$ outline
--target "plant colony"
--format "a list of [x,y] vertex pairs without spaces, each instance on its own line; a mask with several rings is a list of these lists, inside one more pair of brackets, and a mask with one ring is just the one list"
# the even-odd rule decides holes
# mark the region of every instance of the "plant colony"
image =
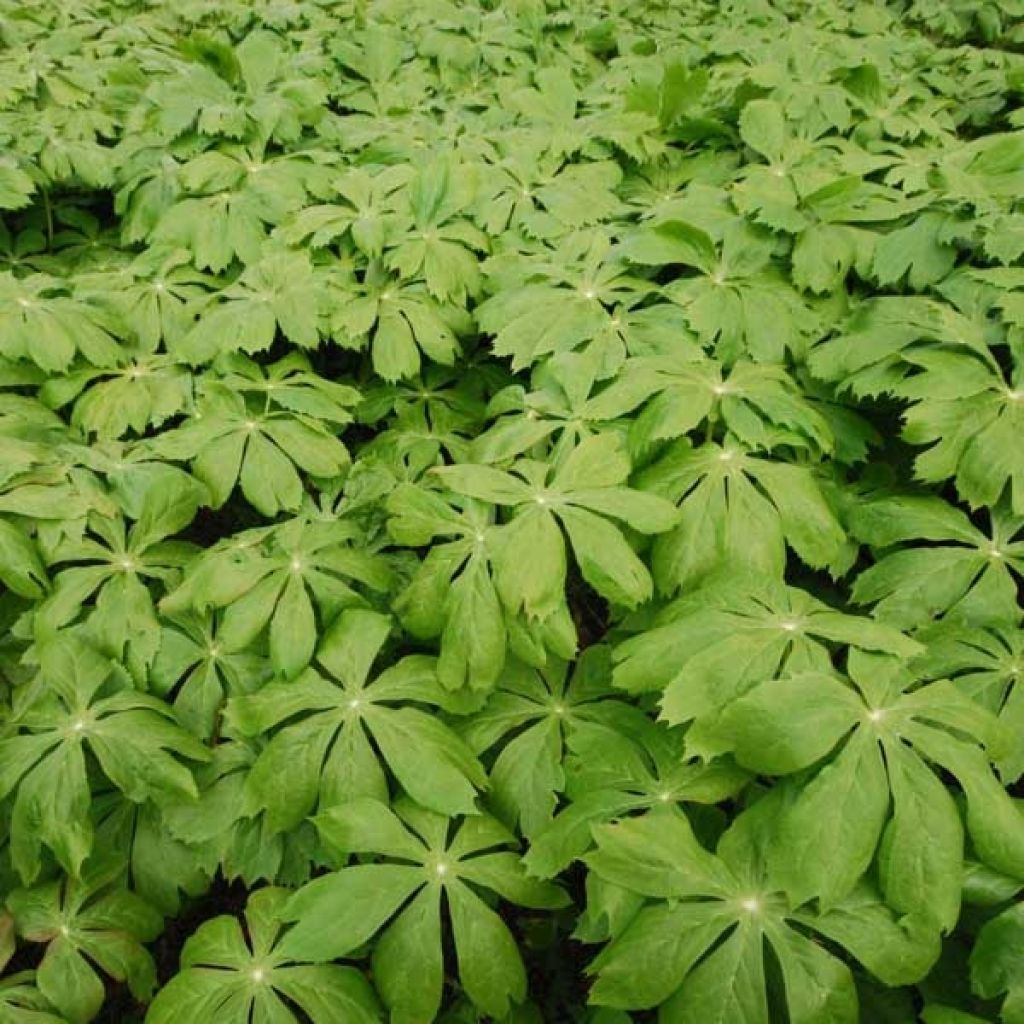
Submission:
[[[1024,812],[1024,643],[1019,586],[1024,569],[1024,8],[1019,0],[767,2],[335,0],[0,0],[0,710],[0,1020],[5,1024],[146,1020],[149,1024],[517,1022],[795,1024],[1024,1022]],[[152,959],[166,925],[189,936],[170,964]]]

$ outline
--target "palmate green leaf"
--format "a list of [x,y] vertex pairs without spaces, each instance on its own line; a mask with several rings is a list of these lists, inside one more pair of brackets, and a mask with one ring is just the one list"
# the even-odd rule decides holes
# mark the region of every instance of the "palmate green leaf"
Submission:
[[587,136],[583,125],[579,124],[576,117],[579,100],[579,93],[568,70],[558,68],[540,68],[534,75],[535,87],[518,90],[511,98],[511,106],[525,121],[538,128],[543,128],[548,138],[549,148],[560,155],[567,154],[582,145]]
[[243,735],[273,734],[254,764],[246,783],[246,801],[254,811],[266,809],[270,826],[275,832],[293,828],[317,806],[323,809],[357,796],[386,799],[389,788],[384,768],[386,764],[404,790],[419,802],[442,813],[472,813],[477,790],[487,784],[481,765],[453,731],[422,708],[443,704],[443,692],[437,684],[435,659],[420,655],[407,656],[368,682],[372,664],[382,649],[391,626],[390,618],[368,610],[347,609],[332,623],[317,648],[316,659],[324,674],[308,667],[292,682],[270,684],[255,694],[231,699],[225,713],[229,725]]
[[193,474],[209,488],[214,508],[224,505],[237,485],[250,504],[269,519],[283,510],[297,511],[305,494],[302,473],[313,478],[336,478],[350,463],[350,455],[333,430],[316,417],[285,409],[257,410],[238,393],[218,381],[211,381],[189,421],[146,442],[146,449],[157,457],[171,461],[191,461]]
[[598,427],[601,418],[584,413],[584,402],[596,369],[590,359],[576,353],[568,353],[546,365],[547,373],[541,387],[531,392],[514,385],[505,389],[493,398],[488,409],[499,414],[489,427],[474,440],[470,453],[473,460],[491,464],[505,463],[534,449],[548,438],[556,438],[552,454],[557,458]]
[[564,893],[553,884],[528,879],[517,855],[505,849],[515,838],[493,819],[475,815],[452,828],[450,820],[405,802],[396,805],[400,816],[375,799],[354,799],[320,814],[316,823],[327,847],[339,855],[372,854],[388,859],[382,862],[349,866],[314,880],[295,894],[285,909],[284,918],[297,922],[282,941],[283,953],[321,962],[350,954],[383,928],[373,955],[374,976],[394,1021],[404,1024],[427,1024],[437,1018],[442,986],[441,898],[444,894],[462,987],[479,1010],[499,1019],[526,996],[526,975],[517,947],[504,921],[474,892],[477,886],[516,904],[536,908],[557,908],[567,902]]
[[342,609],[367,603],[358,586],[378,593],[386,590],[390,582],[390,569],[382,558],[352,543],[359,536],[356,527],[346,521],[299,516],[273,527],[248,531],[209,549],[193,561],[180,585],[163,599],[160,610],[171,615],[187,611],[222,610],[217,640],[219,651],[241,652],[266,633],[271,665],[277,674],[291,678],[308,664],[318,641],[318,626],[333,620]]
[[[604,368],[589,351],[585,353],[569,352],[553,357],[533,374],[533,389],[529,391],[515,384],[503,389],[489,403],[488,412],[499,415],[489,428],[475,438],[470,453],[473,462],[502,463],[533,449],[550,436],[554,442],[550,451],[550,460],[560,462],[580,440],[608,428],[609,421],[622,416],[621,402],[612,391],[606,404],[598,395],[593,401],[588,397]],[[624,313],[614,330],[620,332],[626,348],[642,352],[656,352],[664,346],[676,351],[674,358],[667,361],[669,367],[700,361],[700,350],[686,338],[685,325],[673,316],[673,307],[662,303],[642,308],[633,316]],[[632,378],[639,388],[628,389],[625,398],[628,407],[633,407],[658,388],[647,375],[637,374]],[[659,361],[640,356],[627,364]],[[633,398],[629,390],[641,392]]]
[[[875,499],[856,504],[849,516],[851,531],[857,539],[887,553],[857,577],[851,594],[855,602],[874,605],[874,615],[904,628],[919,625],[942,615],[976,624],[1013,623],[1021,618],[1017,602],[1017,581],[1024,570],[1024,542],[1015,539],[1024,525],[1024,520],[997,508],[991,510],[991,537],[976,528],[960,510],[935,497],[909,495]],[[927,542],[927,546],[892,548],[916,540]]]
[[490,803],[499,817],[511,827],[518,827],[526,837],[532,838],[549,823],[567,779],[563,764],[577,732],[592,730],[596,732],[621,728],[632,719],[634,710],[623,702],[611,699],[609,651],[596,645],[583,652],[570,676],[567,665],[556,661],[539,672],[517,661],[509,662],[487,702],[458,727],[460,733],[477,755],[497,750],[490,772]]
[[481,325],[496,335],[495,350],[498,355],[513,355],[512,369],[519,369],[547,353],[573,350],[601,328],[604,318],[600,304],[584,295],[544,285],[535,285],[511,295],[500,293],[478,309]]
[[472,205],[475,189],[475,168],[447,155],[431,160],[417,169],[403,195],[408,203],[400,207],[385,240],[385,261],[404,280],[422,278],[431,297],[440,302],[454,300],[461,303],[478,292],[480,284],[477,253],[487,249],[488,238],[462,215]]
[[968,810],[968,829],[982,858],[993,857],[997,870],[1019,872],[1015,851],[1024,833],[1024,822],[991,775],[984,751],[998,751],[1002,741],[996,718],[943,680],[915,688],[914,678],[891,659],[856,652],[850,655],[850,675],[859,693],[829,674],[803,673],[763,683],[728,706],[713,727],[740,764],[753,771],[784,776],[815,765],[838,746],[840,753],[799,788],[782,811],[768,861],[797,906],[814,897],[824,909],[843,899],[869,867],[878,843],[878,869],[883,896],[896,910],[928,919],[948,931],[957,920],[961,888],[962,830],[954,802],[928,765],[933,760],[959,778],[968,798],[996,811],[996,818],[979,825],[981,807]]
[[927,679],[949,678],[962,691],[999,716],[1008,745],[995,760],[1004,782],[1016,781],[1024,771],[1024,730],[1021,723],[1021,707],[1024,696],[1018,685],[1024,669],[1024,633],[1015,628],[958,626],[941,621],[933,627],[918,632],[916,637],[926,645],[926,652],[915,661],[915,667]]
[[[623,321],[623,306],[629,309],[655,290],[647,283],[628,274],[617,258],[605,231],[585,230],[568,234],[555,249],[544,248],[532,259],[513,258],[508,266],[497,264],[491,273],[503,285],[473,311],[481,330],[494,335],[493,350],[497,356],[512,356],[511,368],[516,371],[562,353],[583,350],[601,369],[601,376],[611,375],[621,363],[632,333]],[[640,342],[644,334],[642,321],[636,333]]]
[[218,359],[213,368],[224,385],[264,403],[267,411],[288,411],[318,421],[325,426],[344,425],[353,420],[352,408],[359,403],[361,396],[355,388],[321,376],[314,372],[309,360],[303,352],[294,352],[269,364],[261,364],[238,352]]
[[424,411],[429,422],[438,426],[446,426],[468,434],[479,430],[484,418],[486,403],[485,393],[495,386],[503,374],[496,368],[493,378],[489,373],[483,377],[465,374],[461,370],[434,365],[427,367],[418,379],[392,384],[378,383],[366,389],[358,414],[360,422],[376,423],[389,413],[399,414],[416,409]]
[[466,685],[477,691],[491,688],[510,653],[536,667],[544,666],[550,657],[571,658],[577,649],[576,629],[564,600],[550,616],[533,622],[509,611],[500,603],[491,572],[479,550],[473,551],[469,541],[435,546],[396,602],[396,610],[412,635],[423,638],[440,637],[441,652],[438,662],[438,678],[448,690]]
[[65,371],[79,354],[94,366],[111,366],[118,362],[119,354],[118,340],[123,334],[123,326],[99,308],[66,293],[70,290],[65,282],[42,273],[18,278],[8,272],[0,272],[0,355],[10,359],[28,359],[50,374]]
[[397,281],[376,259],[368,267],[361,285],[354,283],[338,286],[335,291],[333,308],[330,313],[330,330],[332,338],[344,348],[369,347],[374,372],[385,381],[392,382],[417,376],[421,371],[422,356],[433,363],[451,366],[461,350],[456,334],[465,331],[465,317],[460,308],[450,303],[443,303],[434,298],[422,283]]
[[191,330],[171,347],[172,355],[193,364],[206,362],[220,354],[260,352],[270,348],[278,330],[292,343],[302,348],[315,348],[320,342],[320,312],[325,303],[324,290],[307,258],[293,252],[269,253],[258,263],[249,265],[239,279],[220,294],[220,302],[211,309],[204,310]]
[[489,516],[477,503],[470,503],[461,511],[446,503],[439,495],[411,485],[399,485],[388,498],[387,507],[393,514],[387,525],[391,536],[400,543],[417,546],[438,537],[456,537],[451,541],[434,545],[396,601],[395,608],[404,626],[415,636],[425,638],[440,637],[441,651],[438,663],[438,677],[444,687],[455,690],[466,684],[475,689],[489,689],[498,677],[506,661],[507,633],[505,617],[493,579],[491,545],[494,532]]
[[[192,612],[169,617],[172,624],[163,626],[158,650],[152,666],[150,684],[153,691],[171,704],[182,724],[198,737],[208,739],[214,731],[218,714],[227,695],[238,695],[253,692],[269,679],[272,671],[266,660],[249,649],[248,644],[224,643],[212,615],[202,617]],[[295,645],[298,638],[293,633],[288,642]]]
[[217,194],[207,197],[186,197],[171,203],[155,225],[145,232],[154,244],[181,249],[190,253],[193,264],[197,270],[220,273],[226,270],[236,258],[242,262],[253,262],[258,259],[267,229],[258,203],[244,192],[238,193]]
[[130,187],[122,193],[123,201],[137,205],[135,233],[146,237],[152,244],[188,252],[196,268],[221,273],[236,259],[247,265],[259,263],[264,253],[268,231],[302,206],[308,191],[320,192],[324,172],[300,153],[269,155],[258,142],[246,147],[226,146],[202,153],[174,168],[169,181],[162,182],[164,194],[146,195],[143,186],[132,195]]
[[597,717],[595,705],[590,721],[578,721],[566,739],[571,755],[565,759],[566,793],[569,801],[532,840],[523,862],[531,873],[546,878],[557,875],[591,848],[593,841],[592,827],[638,811],[672,806],[716,804],[739,793],[749,780],[748,774],[727,756],[704,763],[685,757],[682,734],[651,722],[638,709],[610,708],[610,714]]
[[44,638],[78,618],[91,600],[87,620],[100,647],[111,657],[125,658],[135,675],[152,663],[159,643],[159,628],[150,586],[172,584],[181,569],[198,551],[191,543],[168,539],[188,525],[207,496],[207,489],[186,473],[171,466],[162,466],[149,477],[134,509],[135,521],[129,528],[123,517],[109,518],[92,513],[87,520],[88,533],[81,532],[75,539],[61,539],[45,554],[54,576],[53,590],[38,607],[35,618],[35,634]]
[[[745,214],[776,231],[799,234],[794,251],[794,279],[799,281],[802,271],[811,267],[798,254],[809,235],[814,247],[825,237],[838,244],[841,252],[828,254],[826,265],[816,269],[820,290],[828,290],[841,284],[850,265],[858,258],[858,232],[850,226],[894,220],[927,204],[927,198],[910,198],[902,190],[866,180],[864,174],[876,168],[868,154],[847,152],[841,155],[830,147],[814,144],[813,137],[825,131],[825,123],[800,132],[786,122],[787,113],[776,98],[751,100],[740,115],[741,136],[746,128],[751,138],[744,140],[767,161],[767,167],[753,162],[742,169],[735,191],[736,206]],[[848,124],[845,110],[837,119],[835,106],[847,104],[847,94],[834,95],[835,85],[801,80],[801,86],[817,89],[822,97],[832,92],[833,110],[821,120]],[[807,100],[802,98],[794,103],[798,111],[807,107]]]
[[642,455],[658,442],[678,438],[695,430],[706,421],[716,424],[720,421],[728,433],[750,448],[761,449],[787,444],[817,453],[829,453],[834,445],[826,419],[798,393],[791,380],[782,370],[739,361],[726,374],[718,361],[695,359],[685,350],[675,356],[628,359],[613,383],[589,400],[582,410],[583,415],[602,420],[621,417],[645,406],[629,423],[630,448]]
[[155,246],[141,253],[127,267],[111,273],[94,275],[87,279],[83,294],[94,296],[97,302],[111,305],[125,324],[137,335],[140,350],[153,354],[162,340],[170,345],[182,336],[190,326],[196,306],[205,298],[207,291],[214,283],[213,279],[189,266],[189,253],[185,250]]
[[123,688],[111,663],[80,637],[66,630],[39,647],[40,668],[34,696],[11,722],[11,732],[0,740],[0,795],[14,794],[10,833],[12,862],[23,882],[29,885],[40,873],[42,847],[48,848],[68,874],[76,875],[92,848],[93,829],[89,814],[91,793],[89,768],[92,764],[132,801],[196,797],[193,775],[181,759],[202,762],[209,757],[208,749],[176,724],[168,707],[154,697]]
[[638,109],[657,117],[662,127],[667,127],[685,117],[688,111],[698,104],[708,86],[708,75],[706,69],[700,68],[691,69],[680,61],[666,61],[659,73],[638,79],[627,99],[627,109]]
[[487,173],[480,186],[474,219],[489,233],[496,236],[506,228],[519,229],[532,238],[557,239],[569,230],[605,221],[621,207],[614,190],[623,174],[615,161],[596,161],[585,163],[566,163],[554,155],[545,153],[547,139],[543,133],[517,133],[512,139],[494,139],[498,153],[488,155]]
[[394,215],[395,193],[407,185],[413,170],[403,163],[381,169],[377,175],[357,166],[331,179],[330,188],[338,201],[305,207],[279,231],[282,239],[292,245],[305,241],[314,247],[327,246],[347,237],[369,258],[380,258]]
[[[954,376],[964,375],[949,398],[972,396],[992,386],[992,378],[998,367],[988,346],[983,325],[946,304],[925,297],[885,296],[872,298],[855,306],[839,334],[815,346],[808,361],[809,368],[817,377],[835,382],[858,395],[875,395],[897,388],[923,358],[939,355],[941,359],[936,368],[955,367]],[[943,399],[951,378],[935,377],[938,389],[933,397]]]
[[64,377],[50,378],[40,391],[41,396],[52,408],[60,408],[73,401],[72,424],[103,438],[119,438],[130,432],[141,435],[150,427],[157,427],[184,411],[189,401],[192,380],[186,369],[173,358],[140,353],[138,357],[116,368],[73,371]]
[[[57,186],[76,183],[93,188],[107,188],[113,183],[114,163],[109,148],[100,144],[95,116],[79,111],[51,106],[42,110],[31,121],[15,118],[22,123],[18,127],[29,135],[28,145],[34,152],[44,179]],[[66,133],[66,140],[61,144],[54,136]]]
[[[766,869],[759,849],[771,831],[771,818],[780,801],[770,797],[738,817],[719,843],[717,857],[699,845],[685,817],[674,811],[658,811],[595,829],[598,849],[586,857],[589,869],[602,879],[645,897],[649,902],[617,933],[588,969],[597,976],[591,997],[600,1004],[629,1009],[660,1007],[660,1020],[693,1024],[708,1020],[770,1021],[763,948],[766,940],[781,967],[783,990],[780,994],[793,1021],[855,1022],[859,1019],[856,992],[848,966],[806,935],[806,930],[830,938],[890,984],[920,978],[939,954],[936,934],[896,919],[865,884],[834,910],[819,915],[795,911],[783,896],[771,868]],[[864,942],[865,934],[873,935],[874,949]]]
[[142,943],[152,941],[161,931],[161,916],[131,891],[112,883],[120,869],[101,860],[90,863],[79,880],[48,882],[29,889],[16,889],[7,896],[7,905],[13,915],[19,934],[31,941],[47,945],[35,976],[41,994],[72,1024],[85,1024],[96,1016],[104,999],[104,985],[95,967],[116,980],[127,983],[134,998],[148,1001],[156,982],[155,964]]
[[952,478],[960,496],[973,508],[996,505],[1004,495],[1014,515],[1024,515],[1024,462],[1014,441],[1024,426],[1024,362],[1017,358],[1013,370],[1004,375],[997,366],[984,366],[975,357],[946,352],[923,352],[906,360],[921,369],[893,389],[894,393],[913,402],[905,414],[904,438],[912,444],[930,446],[915,461],[915,474],[921,480],[932,483]]
[[908,198],[899,190],[865,180],[856,174],[846,174],[820,185],[812,177],[810,187],[799,185],[801,213],[806,217],[806,225],[795,242],[792,254],[793,280],[800,288],[817,292],[833,292],[842,287],[852,267],[863,277],[872,258],[875,241],[875,234],[857,225],[892,221],[918,209],[926,200]]
[[228,82],[210,67],[197,62],[184,69],[182,74],[154,84],[150,94],[150,98],[158,114],[161,129],[168,134],[178,134],[195,124],[205,134],[224,134],[238,138],[244,131],[244,115],[237,108],[237,101]]
[[368,465],[377,467],[373,471],[381,474],[379,478],[383,481],[382,471],[389,474],[392,486],[397,478],[418,478],[422,472],[436,465],[442,454],[454,459],[465,458],[468,451],[468,441],[457,425],[444,415],[435,423],[431,421],[429,409],[421,406],[403,409],[396,414],[390,429],[381,431],[361,453]]
[[660,701],[662,717],[671,724],[695,721],[687,736],[688,748],[695,753],[715,753],[714,740],[703,730],[730,701],[760,683],[788,672],[832,670],[831,645],[908,657],[923,651],[920,644],[891,626],[872,620],[835,611],[809,594],[766,577],[733,577],[727,573],[665,607],[650,629],[615,646],[613,684],[629,692],[663,692]]
[[246,1024],[254,1018],[290,1024],[298,1020],[290,1004],[294,1004],[312,1019],[330,1024],[373,1024],[381,1019],[379,1006],[369,982],[358,970],[347,966],[301,963],[302,958],[282,952],[282,911],[288,898],[287,890],[267,886],[251,894],[245,912],[245,934],[235,916],[221,916],[207,920],[187,940],[181,952],[181,970],[158,992],[145,1017],[147,1024],[176,1021],[185,1015],[199,1024]]
[[840,569],[850,559],[846,535],[812,470],[807,466],[755,457],[732,440],[693,447],[686,439],[670,446],[661,457],[638,475],[637,486],[680,503],[679,525],[655,539],[651,562],[657,590],[667,595],[699,583],[712,574],[730,569],[771,577],[780,575],[785,565],[787,545],[810,567]]
[[712,349],[717,357],[728,364],[744,358],[763,365],[782,362],[788,350],[801,358],[817,325],[817,316],[788,282],[772,260],[774,241],[769,234],[737,219],[724,230],[718,254],[713,263],[702,265],[697,276],[678,277],[663,288],[664,295],[683,309],[690,326],[705,347]]
[[630,465],[620,438],[610,433],[585,438],[553,473],[534,473],[528,463],[521,466],[523,478],[488,467],[468,464],[440,468],[434,471],[451,491],[493,504],[515,507],[519,512],[501,532],[495,559],[497,592],[512,612],[523,608],[528,616],[542,619],[557,611],[565,588],[565,548],[559,523],[565,528],[583,578],[611,602],[632,608],[652,595],[650,576],[617,527],[606,521],[610,518],[625,521],[640,533],[656,533],[668,529],[675,520],[675,509],[664,499],[626,487]]

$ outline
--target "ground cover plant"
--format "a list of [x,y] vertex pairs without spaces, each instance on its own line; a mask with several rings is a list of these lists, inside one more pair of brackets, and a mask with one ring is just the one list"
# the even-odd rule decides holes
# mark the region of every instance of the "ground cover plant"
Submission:
[[1024,4],[1019,0],[174,0],[0,0],[0,1024],[291,1024],[561,1024],[961,1024],[1024,1021],[1024,173]]

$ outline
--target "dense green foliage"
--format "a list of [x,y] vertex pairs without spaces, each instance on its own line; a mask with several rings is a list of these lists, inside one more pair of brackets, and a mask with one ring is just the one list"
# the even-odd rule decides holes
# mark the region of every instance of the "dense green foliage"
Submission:
[[0,0],[0,968],[0,1024],[431,1023],[879,1024],[1024,1023],[1024,630],[1024,3],[1020,0]]

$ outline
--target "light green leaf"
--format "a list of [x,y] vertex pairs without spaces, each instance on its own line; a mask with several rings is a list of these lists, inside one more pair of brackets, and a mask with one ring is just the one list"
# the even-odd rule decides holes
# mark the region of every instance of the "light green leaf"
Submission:
[[591,1000],[600,1005],[629,1009],[646,1009],[666,1002],[679,987],[697,962],[734,923],[734,916],[718,903],[703,904],[659,905],[642,909],[623,933],[594,960],[587,971],[599,975],[591,991]]
[[365,798],[356,798],[330,809],[318,816],[315,823],[322,838],[328,846],[343,857],[353,853],[377,853],[401,859],[416,861],[424,858],[426,850],[408,831],[401,821],[383,802]]
[[395,1024],[430,1024],[434,1021],[441,1002],[443,981],[442,943],[440,913],[440,888],[432,886],[423,889],[381,936],[374,949],[372,963],[375,982]]
[[591,869],[606,880],[652,897],[676,898],[717,893],[728,894],[736,885],[720,861],[701,847],[684,816],[673,813],[650,813],[644,816],[625,819],[616,824],[594,826],[593,832],[599,848],[584,858]]
[[782,158],[786,141],[786,129],[783,109],[776,101],[767,99],[750,100],[742,110],[739,123],[741,137],[746,144],[769,161],[774,162]]
[[885,746],[887,769],[894,807],[892,819],[885,829],[879,853],[879,873],[882,891],[888,904],[898,911],[931,919],[946,933],[953,928],[959,915],[963,872],[963,828],[953,799],[934,773],[900,744],[888,742]]
[[604,519],[581,508],[563,507],[559,512],[559,517],[567,530],[575,559],[585,580],[599,593],[613,603],[632,608],[650,598],[653,591],[653,583],[645,566],[632,550],[619,530]]
[[853,977],[848,967],[814,941],[791,929],[773,929],[768,930],[768,937],[782,970],[789,1020],[794,1024],[855,1024],[860,1019],[857,995]]
[[418,868],[380,864],[349,867],[309,882],[289,899],[282,913],[283,920],[298,922],[285,935],[278,947],[282,954],[296,960],[323,962],[340,958],[356,949],[373,936],[394,913],[426,881]]
[[756,926],[744,923],[693,970],[677,993],[663,1007],[660,1018],[667,1024],[706,1024],[713,1021],[723,1024],[734,1021],[746,1024],[769,1024],[770,1018],[766,995],[761,932]]
[[804,673],[763,684],[732,703],[722,714],[717,729],[727,740],[738,762],[755,772],[780,775],[798,771],[825,756],[861,719],[864,709],[856,694],[834,677],[817,673]]
[[517,505],[531,500],[532,496],[530,490],[526,484],[511,475],[487,466],[466,464],[438,468],[433,471],[446,486],[457,493],[467,495],[488,502],[504,505]]
[[890,799],[885,767],[876,738],[870,732],[862,731],[854,735],[835,759],[817,772],[783,811],[769,854],[769,862],[774,876],[787,892],[793,905],[799,906],[816,897],[824,910],[844,899],[867,871],[874,857],[889,808]]
[[485,777],[475,758],[453,732],[440,721],[412,708],[403,708],[382,714],[371,711],[365,715],[366,723],[383,756],[406,791],[422,805],[446,814],[472,813],[475,809],[476,787],[485,785]]
[[291,574],[288,579],[271,619],[269,642],[271,662],[276,672],[288,678],[293,677],[310,662],[316,643],[316,622],[312,605],[301,578],[296,574]]
[[525,512],[506,526],[499,539],[499,547],[493,559],[498,592],[506,606],[513,612],[523,609],[532,619],[543,619],[554,613],[563,601],[566,570],[566,559],[564,543],[556,521],[549,511],[538,507]]
[[469,998],[484,1012],[497,1019],[505,1018],[512,1004],[521,1002],[526,996],[526,974],[515,940],[500,917],[462,884],[454,883],[446,888],[461,982]]
[[105,992],[102,982],[73,944],[67,938],[59,937],[50,943],[37,971],[37,980],[40,990],[72,1024],[85,1024],[96,1016],[104,1000]]

